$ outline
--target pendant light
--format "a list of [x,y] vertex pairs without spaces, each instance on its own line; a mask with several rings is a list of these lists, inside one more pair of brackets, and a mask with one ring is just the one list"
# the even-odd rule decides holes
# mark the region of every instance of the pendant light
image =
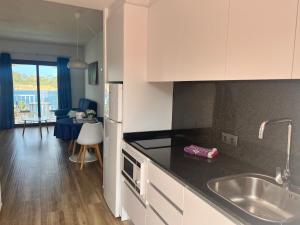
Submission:
[[77,25],[76,42],[76,57],[72,57],[67,65],[69,69],[86,69],[88,66],[88,64],[79,58],[79,23],[80,13],[78,12],[75,13],[75,18],[77,22],[76,27]]

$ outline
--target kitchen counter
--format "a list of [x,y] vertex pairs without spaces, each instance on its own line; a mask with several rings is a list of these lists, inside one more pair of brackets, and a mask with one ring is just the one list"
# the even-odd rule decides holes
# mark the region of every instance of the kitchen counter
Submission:
[[[192,144],[185,135],[179,134],[173,131],[164,131],[162,132],[158,132],[132,133],[124,134],[124,140],[129,144],[147,157],[161,168],[199,196],[224,214],[230,217],[235,222],[238,224],[250,224],[269,225],[274,223],[264,221],[251,216],[247,214],[237,207],[231,204],[211,191],[207,186],[207,182],[212,179],[232,175],[244,173],[258,173],[270,175],[263,171],[237,159],[231,157],[221,152],[215,159],[206,159],[188,155],[183,151],[183,147]],[[165,138],[170,136],[172,145],[171,147],[153,148],[146,148],[136,142],[136,141],[140,140],[161,138]],[[291,225],[300,224],[300,221],[289,223]],[[208,145],[204,141],[202,146],[207,147],[213,147]]]

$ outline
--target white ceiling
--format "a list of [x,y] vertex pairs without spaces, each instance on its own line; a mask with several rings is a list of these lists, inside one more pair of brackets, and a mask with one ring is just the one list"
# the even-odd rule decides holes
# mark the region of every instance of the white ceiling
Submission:
[[60,4],[38,0],[0,0],[0,38],[18,40],[22,40],[42,42],[62,44],[76,44],[76,21],[74,17],[75,12],[79,11],[81,14],[80,23],[79,42],[81,46],[85,44],[94,37],[94,35],[102,30],[102,11],[95,10]]

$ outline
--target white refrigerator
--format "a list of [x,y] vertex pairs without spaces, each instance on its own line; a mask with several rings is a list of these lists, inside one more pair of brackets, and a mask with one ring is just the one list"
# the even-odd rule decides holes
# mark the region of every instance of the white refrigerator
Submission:
[[122,84],[112,83],[107,83],[105,90],[105,109],[104,132],[104,140],[103,163],[103,179],[104,197],[107,204],[111,211],[115,217],[120,217],[121,199],[121,154],[122,132]]

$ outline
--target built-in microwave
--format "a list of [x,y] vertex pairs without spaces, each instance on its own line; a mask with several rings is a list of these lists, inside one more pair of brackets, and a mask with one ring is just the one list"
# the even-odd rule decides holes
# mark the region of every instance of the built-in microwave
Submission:
[[144,195],[145,187],[144,166],[145,160],[138,157],[131,152],[123,149],[122,152],[122,170],[121,172],[127,184],[130,185],[132,190],[136,192],[139,196],[143,196]]

